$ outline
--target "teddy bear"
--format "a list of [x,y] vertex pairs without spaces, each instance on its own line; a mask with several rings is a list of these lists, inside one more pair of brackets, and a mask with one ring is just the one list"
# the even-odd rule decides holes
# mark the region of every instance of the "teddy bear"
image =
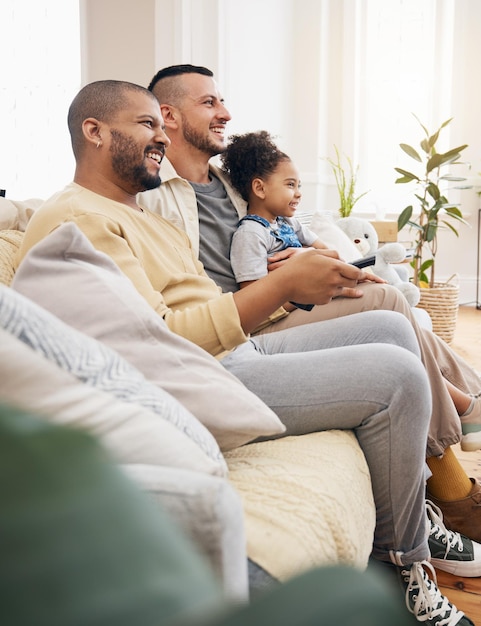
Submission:
[[420,299],[420,292],[418,287],[409,281],[409,273],[406,267],[391,265],[404,261],[406,257],[406,250],[402,244],[395,242],[385,244],[379,248],[379,241],[377,233],[373,225],[366,219],[351,216],[340,219],[336,223],[358,249],[360,258],[375,254],[376,259],[372,269],[375,274],[400,290],[406,298],[411,307],[415,307]]

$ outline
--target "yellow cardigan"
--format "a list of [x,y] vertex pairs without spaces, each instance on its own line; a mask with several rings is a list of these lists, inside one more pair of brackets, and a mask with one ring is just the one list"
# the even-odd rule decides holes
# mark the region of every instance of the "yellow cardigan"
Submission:
[[242,328],[232,294],[223,294],[217,285],[207,275],[192,249],[189,239],[185,233],[163,218],[149,211],[138,212],[125,205],[108,199],[86,189],[75,183],[71,183],[44,203],[30,219],[16,260],[17,266],[30,248],[64,222],[74,222],[88,238],[96,249],[106,253],[130,279],[141,294],[164,319],[171,330],[200,346],[214,356],[223,356],[225,352],[246,341],[247,337]]

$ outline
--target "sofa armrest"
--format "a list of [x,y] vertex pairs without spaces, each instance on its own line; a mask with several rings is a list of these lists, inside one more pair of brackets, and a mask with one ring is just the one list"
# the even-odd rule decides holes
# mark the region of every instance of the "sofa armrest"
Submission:
[[137,464],[121,466],[132,480],[144,491],[150,494],[156,502],[162,506],[208,560],[224,587],[227,597],[235,601],[246,601],[248,596],[248,584],[246,543],[243,517],[242,502],[233,487],[224,479],[210,475],[174,468]]

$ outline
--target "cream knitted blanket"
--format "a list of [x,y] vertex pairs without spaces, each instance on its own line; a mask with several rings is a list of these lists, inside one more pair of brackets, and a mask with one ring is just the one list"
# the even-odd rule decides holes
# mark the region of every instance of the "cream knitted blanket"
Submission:
[[375,521],[375,511],[368,468],[364,456],[352,431],[327,431],[296,437],[289,437],[249,444],[225,454],[229,468],[230,480],[241,496],[244,506],[248,556],[277,579],[283,580],[313,567],[327,564],[342,563],[365,569],[371,551]]

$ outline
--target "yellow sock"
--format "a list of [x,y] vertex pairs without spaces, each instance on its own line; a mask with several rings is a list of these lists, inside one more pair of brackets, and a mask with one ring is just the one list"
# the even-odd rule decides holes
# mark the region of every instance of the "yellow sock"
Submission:
[[427,482],[428,490],[431,495],[439,500],[448,501],[458,500],[467,497],[470,493],[472,489],[472,484],[469,478],[452,449],[450,447],[446,449],[442,458],[436,457],[431,457],[427,459],[428,466],[432,473],[432,477]]

